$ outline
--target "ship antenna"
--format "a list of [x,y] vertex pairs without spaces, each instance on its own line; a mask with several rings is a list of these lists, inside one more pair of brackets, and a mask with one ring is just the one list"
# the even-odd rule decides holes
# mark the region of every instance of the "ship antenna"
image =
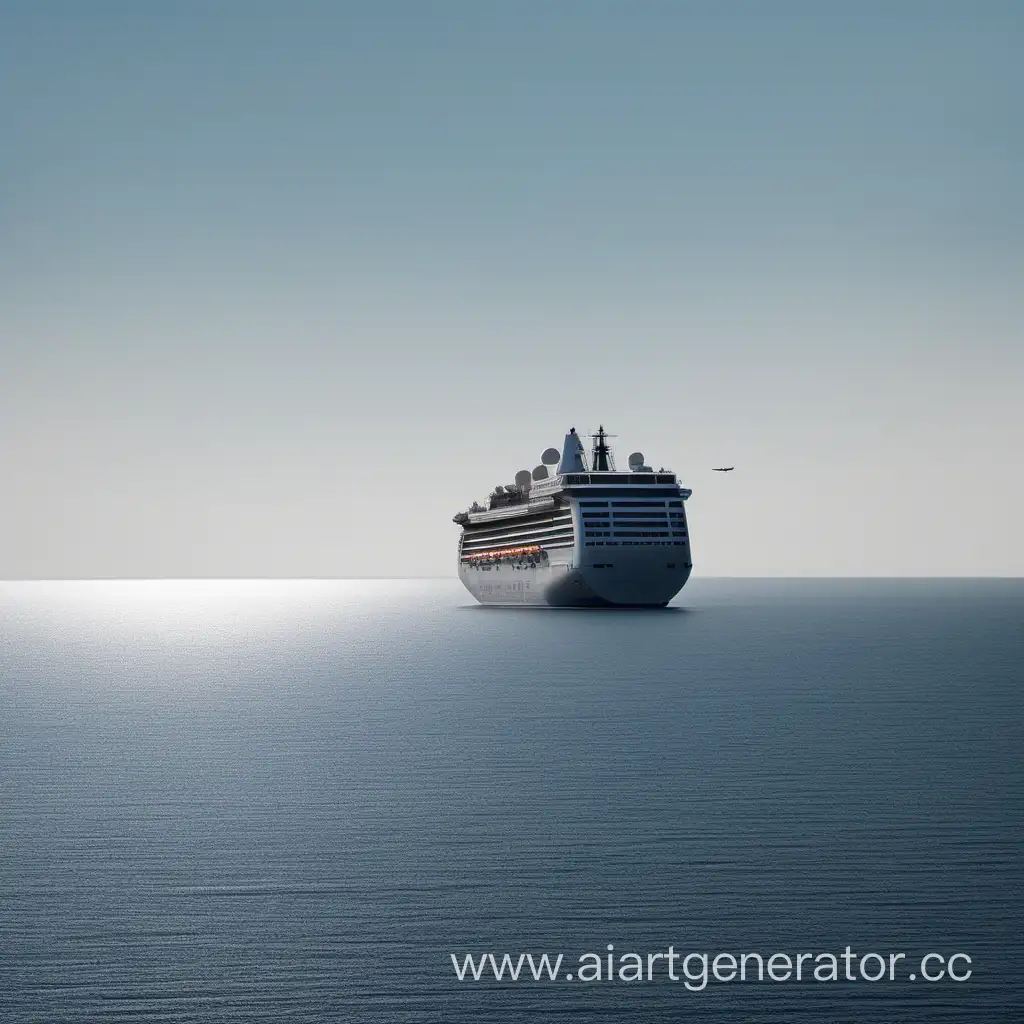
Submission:
[[615,436],[606,434],[603,425],[599,425],[599,431],[591,437],[594,443],[593,447],[592,468],[596,471],[606,471],[615,469],[610,447],[606,442],[607,438]]

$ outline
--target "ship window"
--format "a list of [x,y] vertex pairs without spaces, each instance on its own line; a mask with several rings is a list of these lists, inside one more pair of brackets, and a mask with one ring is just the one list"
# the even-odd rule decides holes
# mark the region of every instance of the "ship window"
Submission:
[[607,508],[609,504],[607,501],[579,501],[578,504],[582,507],[588,507],[586,508],[596,507]]
[[657,475],[656,482],[660,484],[670,484],[675,483],[675,476],[670,474],[666,475]]
[[681,508],[683,504],[682,501],[670,501],[667,503],[669,507],[677,507]]

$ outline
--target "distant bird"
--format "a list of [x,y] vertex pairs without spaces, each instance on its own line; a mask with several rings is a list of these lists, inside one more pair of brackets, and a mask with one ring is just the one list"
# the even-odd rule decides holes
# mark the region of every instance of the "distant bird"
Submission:
[[729,467],[714,467],[712,471],[721,472],[727,472],[731,471],[736,467],[731,466]]

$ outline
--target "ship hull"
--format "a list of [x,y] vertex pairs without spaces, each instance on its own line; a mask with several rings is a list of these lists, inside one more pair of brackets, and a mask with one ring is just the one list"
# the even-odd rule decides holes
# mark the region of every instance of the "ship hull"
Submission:
[[506,564],[465,564],[460,567],[460,578],[469,591],[481,604],[508,607],[663,607],[682,589],[690,575],[691,566],[681,557],[664,548],[637,548],[630,551],[603,555],[609,561],[575,566],[568,561],[558,561],[555,554],[550,564],[520,567]]

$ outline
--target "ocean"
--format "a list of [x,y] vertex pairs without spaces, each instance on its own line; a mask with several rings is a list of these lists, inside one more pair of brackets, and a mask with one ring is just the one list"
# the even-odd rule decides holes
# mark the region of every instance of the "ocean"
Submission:
[[[992,1022],[1021,1020],[1024,784],[1024,580],[721,580],[694,578],[667,610],[507,610],[478,607],[456,580],[0,582],[0,1022],[116,1021],[614,1022]],[[715,956],[839,956],[849,947],[869,976],[896,954],[894,980],[735,979],[700,981]],[[564,955],[558,980],[458,978],[453,962],[488,954]],[[962,980],[925,980],[922,958],[933,974],[946,965]],[[630,978],[637,960],[661,952],[643,979]]]

